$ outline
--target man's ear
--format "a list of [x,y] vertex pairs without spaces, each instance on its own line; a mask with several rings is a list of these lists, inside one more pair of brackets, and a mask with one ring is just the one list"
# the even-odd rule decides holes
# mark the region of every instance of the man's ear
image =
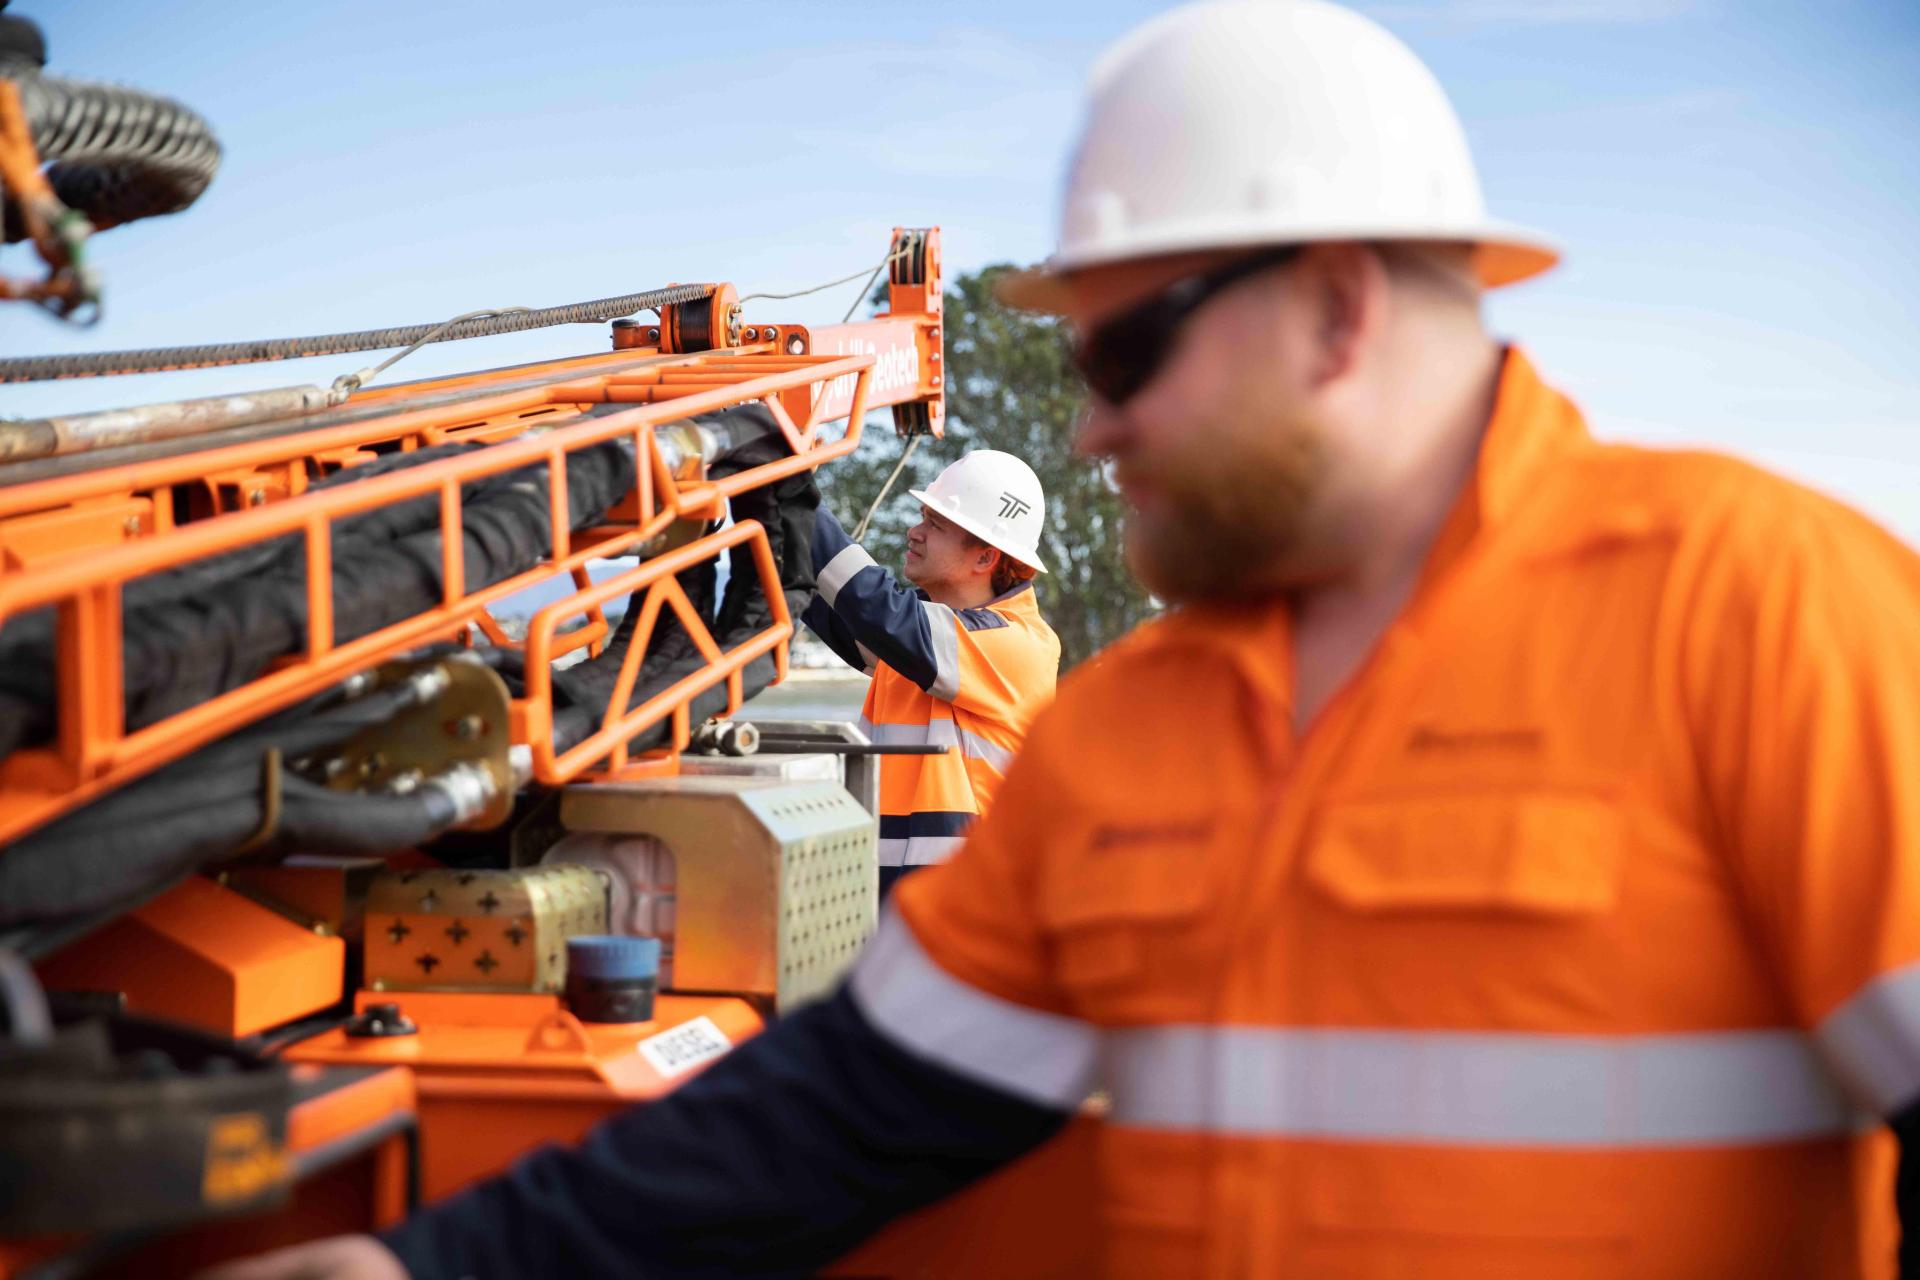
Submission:
[[1304,255],[1295,273],[1295,286],[1313,305],[1315,350],[1312,368],[1316,384],[1333,381],[1350,371],[1357,363],[1362,346],[1373,340],[1384,325],[1388,299],[1388,282],[1385,267],[1376,249],[1366,245],[1341,243],[1316,246]]
[[991,575],[997,565],[1001,553],[995,548],[983,546],[976,558],[975,571]]

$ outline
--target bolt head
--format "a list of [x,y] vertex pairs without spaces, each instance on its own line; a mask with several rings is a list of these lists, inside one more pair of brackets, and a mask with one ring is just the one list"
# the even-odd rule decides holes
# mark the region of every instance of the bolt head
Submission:
[[137,515],[129,515],[123,523],[123,530],[128,535],[136,535],[141,532],[142,526],[141,518]]
[[746,340],[750,342],[757,340],[759,335],[758,329],[753,327],[746,328],[743,335]]
[[248,504],[256,506],[265,504],[266,496],[264,489],[254,489],[248,492],[247,498]]
[[794,355],[805,354],[805,341],[798,335],[793,335],[788,339],[786,348],[789,354]]
[[660,329],[656,327],[650,327],[647,331],[647,339],[651,342],[657,342],[660,338]]

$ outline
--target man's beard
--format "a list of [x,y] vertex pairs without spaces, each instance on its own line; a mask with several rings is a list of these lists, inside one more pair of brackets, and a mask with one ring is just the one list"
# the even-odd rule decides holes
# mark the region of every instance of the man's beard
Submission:
[[[1158,499],[1153,515],[1129,512],[1126,535],[1129,564],[1135,575],[1155,596],[1170,603],[1234,601],[1272,595],[1299,584],[1305,574],[1303,538],[1306,514],[1325,469],[1326,450],[1317,428],[1297,422],[1261,438],[1257,449],[1222,449],[1165,460],[1151,472]],[[1206,433],[1213,439],[1233,440],[1235,432]]]

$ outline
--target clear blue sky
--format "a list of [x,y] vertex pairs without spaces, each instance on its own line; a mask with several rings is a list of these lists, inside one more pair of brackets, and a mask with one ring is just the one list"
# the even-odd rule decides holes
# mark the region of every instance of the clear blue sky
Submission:
[[[104,234],[96,249],[110,289],[108,319],[92,332],[71,332],[19,307],[0,309],[0,349],[15,353],[170,344],[429,321],[482,305],[549,305],[685,280],[734,280],[743,290],[795,288],[874,261],[892,224],[942,223],[952,270],[1045,255],[1082,74],[1103,44],[1163,4],[1134,0],[672,4],[606,0],[260,3],[256,0],[14,0],[47,29],[55,72],[123,81],[179,96],[212,119],[228,150],[220,177],[193,211]],[[1611,437],[1707,444],[1752,456],[1854,501],[1920,543],[1920,3],[1895,0],[1383,0],[1359,5],[1397,31],[1434,65],[1466,120],[1493,211],[1560,236],[1569,260],[1557,273],[1498,296],[1492,312]],[[365,357],[0,391],[0,412],[14,416],[332,378]],[[581,327],[427,350],[399,369],[409,376],[602,346],[604,331]],[[758,319],[837,320],[845,291],[821,298],[756,305]],[[26,269],[17,247],[0,264]]]

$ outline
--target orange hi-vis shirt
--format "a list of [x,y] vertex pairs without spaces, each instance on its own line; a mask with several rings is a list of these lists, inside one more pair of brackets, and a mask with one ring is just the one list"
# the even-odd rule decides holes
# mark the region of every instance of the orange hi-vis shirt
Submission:
[[1064,1108],[1106,1091],[1098,1167],[1108,1277],[1666,1278],[1890,1276],[1893,1270],[1892,1137],[1876,1123],[1920,1097],[1920,557],[1846,508],[1731,459],[1595,444],[1574,408],[1511,352],[1478,463],[1403,615],[1303,737],[1292,733],[1289,620],[1284,605],[1179,611],[1141,629],[1064,683],[987,816],[952,862],[904,884],[853,979],[854,996],[878,1030],[922,1055],[1010,1094]]

